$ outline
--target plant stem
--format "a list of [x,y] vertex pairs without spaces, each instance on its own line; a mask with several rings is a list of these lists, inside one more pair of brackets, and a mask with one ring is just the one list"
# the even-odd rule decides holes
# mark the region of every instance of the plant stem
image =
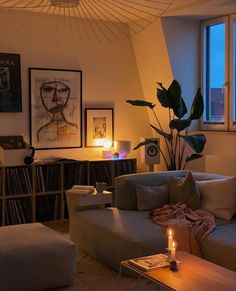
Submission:
[[163,131],[163,129],[157,116],[153,108],[151,109],[154,115],[159,126],[162,131]]
[[[183,143],[182,151],[180,159],[180,168],[182,164],[182,163],[185,150],[186,146],[186,144],[187,144],[185,140],[184,141],[184,145]],[[185,135],[188,135],[188,127],[185,132]],[[183,170],[184,169],[186,165],[185,163]]]
[[184,170],[187,164],[187,162],[185,162],[183,169]]
[[178,137],[179,149],[179,153],[178,151],[179,155],[178,168],[180,171],[181,167],[181,145],[180,141],[181,143],[179,133],[178,131]]
[[[173,138],[170,143],[171,149],[170,160],[172,169],[176,169],[175,156],[174,151]],[[169,124],[171,121],[171,112],[169,107]],[[174,136],[173,133],[174,132],[173,129],[170,129],[170,130],[172,137]]]
[[177,151],[177,135],[176,133],[175,139],[175,143],[174,156],[174,161],[176,159]]
[[[176,170],[176,139],[175,142],[175,147],[174,144],[174,138],[173,138],[171,142],[171,165],[173,170]],[[172,117],[171,116],[171,112],[169,107],[169,123],[171,122],[171,118],[174,119],[174,113]],[[174,137],[174,129],[171,128],[171,135]]]
[[157,146],[161,154],[162,155],[166,165],[167,169],[169,169],[169,166],[164,154],[159,145],[157,143]]

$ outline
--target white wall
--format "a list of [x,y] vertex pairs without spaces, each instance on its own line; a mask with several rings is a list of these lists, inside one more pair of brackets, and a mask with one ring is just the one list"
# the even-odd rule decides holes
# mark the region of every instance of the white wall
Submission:
[[[82,47],[64,43],[62,33],[62,40],[58,41],[47,37],[41,32],[39,33],[32,28],[35,21],[44,21],[46,16],[35,16],[30,13],[10,12],[0,9],[0,25],[4,30],[4,35],[0,39],[0,52],[7,53],[18,53],[21,57],[21,71],[23,103],[23,113],[0,113],[0,135],[17,135],[22,134],[27,142],[29,139],[29,116],[28,67],[34,67],[68,69],[78,69],[83,71],[83,108],[88,107],[113,107],[115,120],[115,139],[131,140],[133,148],[139,141],[140,136],[145,136],[147,129],[143,121],[147,119],[147,109],[139,111],[133,110],[129,105],[125,103],[126,99],[133,98],[142,99],[143,95],[132,47],[130,40],[119,41],[112,44],[98,46]],[[101,158],[101,149],[81,148],[77,149],[55,150],[40,150],[36,152],[36,157],[41,158],[51,156],[56,156],[82,159]],[[138,156],[138,153],[132,151],[130,157]]]
[[[155,110],[164,130],[168,130],[168,125],[166,117],[167,111],[160,106],[157,99],[156,94],[156,82],[162,82],[164,86],[168,86],[172,80],[173,76],[165,40],[162,23],[161,19],[158,20],[141,32],[135,35],[132,39],[133,46],[136,58],[138,70],[140,77],[143,89],[145,99],[156,104]],[[146,126],[148,129],[150,123],[155,125],[156,122],[151,110],[148,110],[149,116],[149,120],[146,120]],[[155,169],[162,170],[166,169],[164,164],[162,156],[160,165],[155,166]],[[161,138],[161,148],[165,151],[163,140]],[[144,136],[148,138],[151,136]]]
[[[62,35],[62,41],[57,41],[32,28],[34,23],[44,23],[44,16],[36,16],[26,13],[10,12],[0,9],[0,23],[3,32],[0,41],[0,52],[11,53],[20,53],[21,61],[23,104],[23,113],[0,113],[0,135],[23,135],[28,142],[29,136],[29,103],[28,80],[28,67],[36,67],[74,69],[81,69],[83,73],[83,107],[114,107],[115,117],[115,139],[127,139],[132,141],[132,147],[138,143],[141,137],[148,137],[152,134],[148,124],[155,122],[149,110],[149,117],[146,108],[135,108],[125,103],[125,99],[144,99],[157,103],[156,94],[156,81],[162,82],[167,87],[175,77],[182,84],[183,96],[189,98],[187,102],[189,106],[199,82],[199,57],[198,52],[199,38],[197,22],[191,19],[169,18],[159,19],[143,31],[133,37],[132,43],[128,40],[116,42],[108,45],[85,47],[66,44]],[[236,161],[236,133],[206,132],[207,140],[204,155],[226,156]],[[78,149],[37,151],[36,157],[57,156],[82,159],[101,158],[101,149],[79,148]],[[168,128],[167,113],[162,107],[157,105],[157,113],[166,130]],[[206,170],[205,158],[191,163],[191,168],[197,170]],[[139,157],[139,153],[132,151],[130,157]],[[165,169],[162,160],[160,164],[155,169]],[[140,164],[139,168],[144,170],[148,168]],[[216,166],[211,171],[218,171]]]
[[[197,88],[199,71],[198,60],[199,29],[197,21],[189,20],[173,17],[166,17],[158,20],[142,32],[133,37],[133,46],[137,61],[138,68],[143,88],[145,98],[149,101],[157,103],[156,110],[157,114],[164,129],[168,131],[169,127],[168,110],[160,106],[156,97],[156,81],[161,82],[166,87],[168,87],[174,78],[178,80],[182,86],[183,96],[189,108]],[[161,160],[161,164],[156,167],[158,169],[166,169],[162,158]],[[149,116],[151,123],[157,124],[156,123],[151,114]],[[162,149],[165,150],[165,145],[163,140],[161,140]]]
[[199,21],[194,20],[175,17],[167,17],[162,19],[163,28],[169,57],[172,70],[174,78],[181,84],[182,90],[182,95],[185,101],[188,108],[190,108],[197,89],[200,85],[199,76],[199,69],[200,33]]

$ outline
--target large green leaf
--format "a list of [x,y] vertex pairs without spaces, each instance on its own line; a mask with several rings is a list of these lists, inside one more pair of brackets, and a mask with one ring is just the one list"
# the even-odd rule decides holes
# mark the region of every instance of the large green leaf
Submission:
[[169,123],[169,127],[172,129],[176,129],[177,131],[181,131],[185,129],[190,126],[191,122],[191,120],[187,119],[174,119]]
[[194,135],[180,135],[189,145],[196,153],[201,153],[203,150],[206,142],[206,138],[204,134],[196,134]]
[[200,154],[191,154],[193,155],[189,156],[186,158],[186,162],[190,162],[190,161],[198,159],[204,156]]
[[163,131],[151,124],[149,125],[159,134],[166,138],[167,138],[170,142],[173,138],[172,134],[168,133],[167,133]]
[[156,106],[155,104],[147,101],[141,100],[126,100],[126,102],[134,106],[139,106],[148,107],[152,109]]
[[179,109],[181,102],[181,94],[182,92],[180,84],[175,80],[173,80],[167,91],[169,92],[169,101],[174,112],[177,117],[179,114]]
[[202,115],[204,110],[204,106],[203,97],[201,93],[201,88],[199,87],[195,95],[191,108],[190,113],[190,117],[188,117],[192,120],[196,120],[200,118],[201,118]]
[[174,113],[178,118],[182,118],[187,112],[187,108],[183,99],[181,96],[182,91],[181,88],[180,84],[175,80],[173,80],[171,84],[167,90],[162,86],[162,83],[156,83],[161,87],[157,89],[157,96],[158,100],[163,107],[172,108]]
[[187,113],[187,108],[183,98],[181,96],[180,105],[178,111],[178,117],[181,118]]
[[168,93],[167,91],[163,86],[162,89],[157,88],[157,96],[158,100],[163,107],[167,108],[171,108],[170,101],[169,103]]
[[175,115],[179,118],[182,118],[187,112],[187,108],[183,99],[181,95],[182,93],[181,87],[177,80],[173,80],[169,88],[168,87],[169,97],[169,101],[173,110]]
[[154,139],[148,139],[150,140],[146,140],[140,143],[136,146],[135,146],[133,150],[135,150],[143,146],[148,144],[153,143],[157,145],[158,145],[158,140]]

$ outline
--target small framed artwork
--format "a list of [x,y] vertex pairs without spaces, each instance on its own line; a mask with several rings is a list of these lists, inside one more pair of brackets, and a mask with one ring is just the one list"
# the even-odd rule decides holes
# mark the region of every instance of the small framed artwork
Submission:
[[113,108],[86,108],[85,111],[85,143],[86,147],[99,147],[103,146],[103,142],[106,140],[113,142],[114,132],[114,123]]
[[20,59],[20,55],[18,54],[0,53],[0,112],[22,112],[22,105],[21,84],[21,76]]
[[29,90],[30,94],[30,144],[37,149],[52,149],[73,148],[82,147],[82,71],[78,70],[51,69],[39,68],[29,68],[29,82],[30,86]]

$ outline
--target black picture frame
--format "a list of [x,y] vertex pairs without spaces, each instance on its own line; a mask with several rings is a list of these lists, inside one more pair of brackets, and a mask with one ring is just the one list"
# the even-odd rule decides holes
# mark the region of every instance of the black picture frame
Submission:
[[51,149],[55,149],[78,148],[82,147],[82,70],[39,68],[29,68],[29,74],[30,110],[29,108],[30,116],[30,144],[38,150]]
[[21,81],[21,74],[20,55],[18,54],[4,53],[0,53],[0,112],[22,112],[22,102]]
[[[88,147],[102,147],[103,141],[108,140],[112,142],[113,144],[114,136],[114,112],[113,108],[85,108],[85,146]],[[102,128],[105,123],[105,132]]]

